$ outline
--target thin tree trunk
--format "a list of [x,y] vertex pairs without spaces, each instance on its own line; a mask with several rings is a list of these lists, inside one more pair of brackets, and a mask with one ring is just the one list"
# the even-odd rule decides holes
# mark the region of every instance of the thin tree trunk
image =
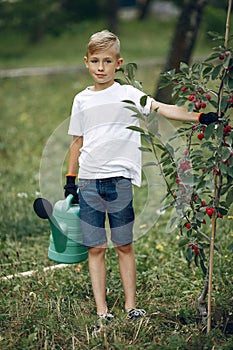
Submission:
[[118,32],[118,16],[119,4],[119,0],[113,0],[108,2],[108,27],[111,32],[116,33]]
[[[181,11],[178,21],[175,33],[170,47],[170,51],[168,55],[167,61],[164,68],[164,72],[175,68],[178,72],[179,66],[181,61],[189,64],[191,56],[196,40],[201,21],[204,8],[208,0],[184,0],[184,4]],[[155,98],[160,101],[167,103],[172,103],[171,95],[172,87],[167,87],[169,88],[157,89],[155,94]]]
[[140,0],[138,5],[139,15],[138,13],[138,18],[139,20],[143,20],[147,17],[149,8],[151,3],[151,0]]

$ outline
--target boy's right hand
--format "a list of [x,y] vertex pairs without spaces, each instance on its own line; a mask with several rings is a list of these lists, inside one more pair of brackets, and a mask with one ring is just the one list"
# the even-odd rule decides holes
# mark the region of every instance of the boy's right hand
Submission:
[[75,183],[76,176],[74,175],[68,175],[70,174],[66,175],[66,185],[64,186],[65,192],[64,194],[66,198],[69,194],[72,194],[73,196],[72,204],[79,204],[79,197],[77,191],[78,187]]
[[201,124],[209,125],[210,124],[218,121],[218,114],[214,112],[210,112],[206,113],[201,112],[200,114],[199,112],[198,119]]

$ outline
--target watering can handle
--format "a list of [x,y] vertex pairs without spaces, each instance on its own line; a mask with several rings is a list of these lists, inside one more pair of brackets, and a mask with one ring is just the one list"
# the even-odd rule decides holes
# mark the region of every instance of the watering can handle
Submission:
[[69,194],[65,199],[63,202],[62,208],[64,211],[68,211],[71,207],[72,205],[73,195],[71,194]]

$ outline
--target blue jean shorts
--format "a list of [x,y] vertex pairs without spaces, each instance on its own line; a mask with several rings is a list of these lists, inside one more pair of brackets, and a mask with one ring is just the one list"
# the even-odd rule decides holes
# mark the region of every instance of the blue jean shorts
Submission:
[[106,216],[108,216],[109,223],[111,234],[111,240],[114,245],[122,246],[132,243],[133,239],[134,210],[132,203],[133,202],[132,185],[131,180],[123,177],[111,177],[113,178],[99,179],[79,179],[78,185],[79,189],[80,215],[83,240],[83,244],[88,247],[96,247],[105,244],[107,241],[106,226]]

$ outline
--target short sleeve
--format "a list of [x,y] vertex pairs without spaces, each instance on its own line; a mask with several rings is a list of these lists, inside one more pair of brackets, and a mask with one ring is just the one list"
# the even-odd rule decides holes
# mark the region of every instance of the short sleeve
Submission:
[[[134,101],[137,107],[140,111],[141,112],[145,114],[149,114],[151,110],[151,106],[153,99],[142,91],[129,85],[128,87],[129,89],[128,94],[129,98],[127,99]],[[146,105],[143,107],[141,106],[140,101],[143,96],[147,96]]]
[[76,96],[73,101],[71,112],[71,115],[70,122],[68,130],[68,134],[74,136],[81,136],[83,135],[82,118],[82,114],[80,110],[79,105],[78,99]]

